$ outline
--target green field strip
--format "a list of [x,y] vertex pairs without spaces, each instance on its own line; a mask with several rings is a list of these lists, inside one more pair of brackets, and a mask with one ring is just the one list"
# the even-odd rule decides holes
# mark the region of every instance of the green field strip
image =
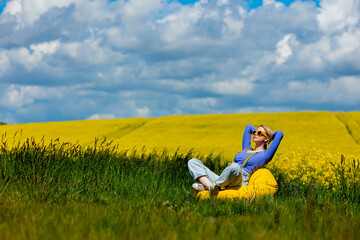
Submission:
[[360,127],[359,123],[348,113],[339,112],[335,113],[335,114],[340,121],[344,124],[349,134],[359,146],[360,142]]

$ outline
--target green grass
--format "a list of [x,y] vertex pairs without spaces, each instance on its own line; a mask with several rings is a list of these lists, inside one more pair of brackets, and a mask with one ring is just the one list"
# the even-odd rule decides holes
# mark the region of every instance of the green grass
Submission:
[[95,147],[85,149],[80,146],[55,142],[49,145],[36,143],[30,139],[26,143],[13,149],[6,148],[4,142],[0,147],[0,239],[190,239],[249,238],[272,239],[354,239],[358,237],[360,226],[360,203],[359,183],[347,177],[350,171],[356,180],[359,173],[359,162],[355,160],[353,165],[345,170],[344,165],[334,165],[334,174],[340,177],[327,190],[318,186],[286,181],[286,174],[276,169],[271,169],[279,183],[280,189],[276,195],[257,199],[202,201],[194,198],[191,186],[193,181],[187,169],[187,161],[192,157],[200,158],[212,169],[219,173],[224,167],[220,156],[201,156],[190,151],[186,154],[170,154],[165,151],[151,153],[118,151],[109,144],[97,142]]

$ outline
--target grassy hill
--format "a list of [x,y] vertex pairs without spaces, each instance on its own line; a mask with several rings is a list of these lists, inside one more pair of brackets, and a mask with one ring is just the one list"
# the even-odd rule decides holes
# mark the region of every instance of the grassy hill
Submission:
[[289,113],[262,113],[240,114],[224,114],[181,116],[171,116],[156,118],[138,118],[103,120],[90,120],[21,124],[0,126],[0,131],[2,135],[6,134],[6,138],[9,145],[16,144],[18,140],[23,141],[29,137],[34,137],[39,142],[43,137],[46,144],[52,139],[58,139],[62,141],[75,143],[85,146],[93,145],[96,138],[112,140],[122,148],[133,148],[162,149],[166,147],[171,153],[180,147],[180,151],[187,151],[191,149],[200,153],[207,154],[211,152],[217,154],[222,152],[227,159],[232,160],[235,154],[241,150],[244,127],[249,123],[255,126],[262,124],[269,126],[273,131],[282,130],[284,134],[284,138],[279,148],[279,152],[297,151],[303,148],[310,148],[314,151],[321,150],[333,153],[360,154],[360,112],[339,113],[327,112],[291,112]]

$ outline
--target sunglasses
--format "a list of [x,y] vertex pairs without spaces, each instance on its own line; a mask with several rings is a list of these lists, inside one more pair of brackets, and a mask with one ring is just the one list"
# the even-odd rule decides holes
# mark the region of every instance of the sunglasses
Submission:
[[259,136],[264,135],[262,136],[268,137],[268,135],[264,132],[260,130],[254,130],[253,129],[252,134],[255,134]]

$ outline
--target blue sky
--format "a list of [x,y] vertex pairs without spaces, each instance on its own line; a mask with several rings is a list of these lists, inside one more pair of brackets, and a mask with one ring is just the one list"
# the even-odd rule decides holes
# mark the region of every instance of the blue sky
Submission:
[[360,111],[360,5],[358,0],[284,1],[201,0],[197,1],[129,0],[106,1],[102,0],[14,0],[8,1],[0,0],[0,121],[15,123],[134,117],[157,117],[169,115],[262,112],[315,111]]

